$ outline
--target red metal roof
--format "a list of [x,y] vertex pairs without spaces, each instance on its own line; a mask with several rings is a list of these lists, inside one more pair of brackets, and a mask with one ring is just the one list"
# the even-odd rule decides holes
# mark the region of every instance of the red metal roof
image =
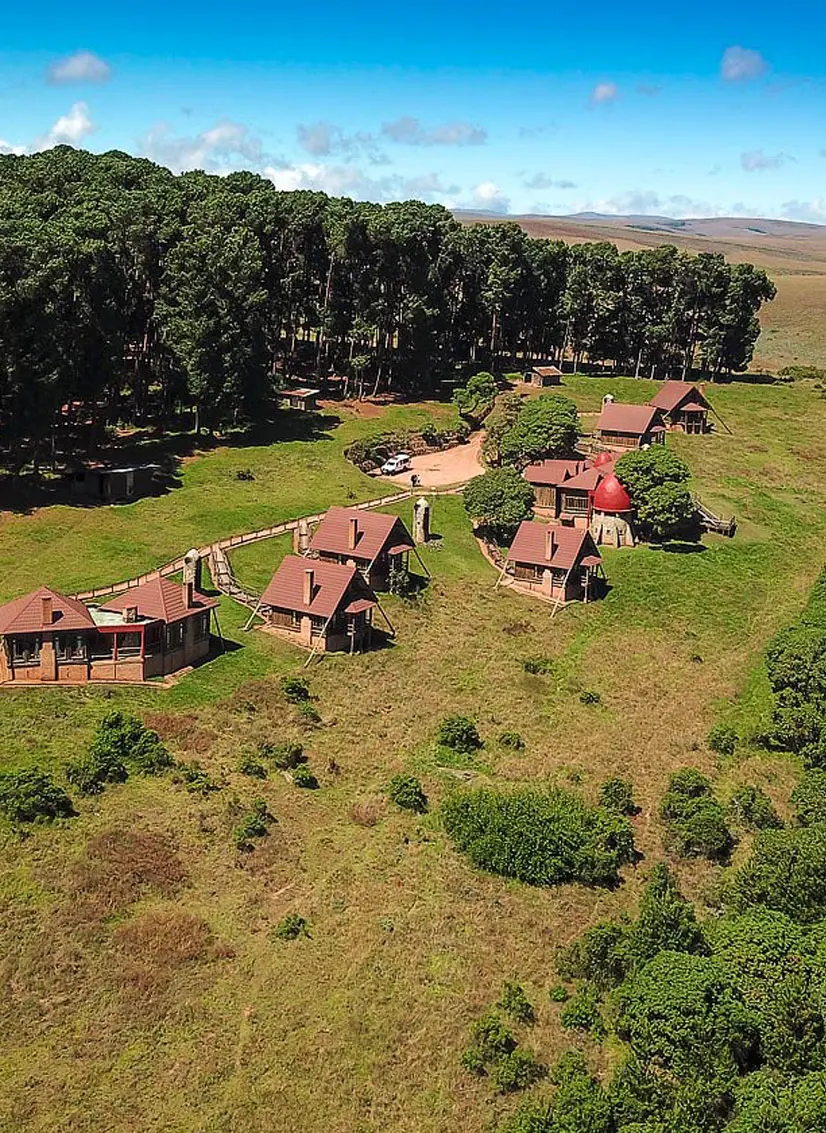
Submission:
[[[43,586],[27,595],[11,601],[0,608],[0,634],[21,633],[40,633],[45,630],[68,631],[94,628],[94,622],[86,606],[76,599],[65,596],[47,587]],[[43,598],[51,599],[52,613],[52,621],[46,622],[43,617]]]
[[192,606],[186,605],[186,589],[184,585],[175,583],[165,578],[158,577],[130,590],[102,605],[100,609],[115,612],[121,612],[130,607],[137,607],[139,617],[151,620],[159,620],[169,624],[180,620],[200,611],[209,610],[219,605],[218,601],[195,591]]
[[[342,606],[353,612],[376,605],[376,597],[359,572],[356,567],[288,554],[282,561],[262,597],[263,604],[327,619]],[[305,602],[304,591],[308,572],[312,572],[312,593],[309,602]]]
[[593,491],[606,473],[605,466],[587,468],[561,485],[566,490]]
[[613,402],[609,402],[604,405],[597,427],[599,431],[604,431],[621,434],[641,436],[653,430],[657,425],[661,425],[660,409],[652,405],[635,405]]
[[630,511],[632,507],[631,499],[626,489],[616,476],[612,472],[601,480],[593,496],[593,507],[597,510],[609,513]]
[[592,467],[601,467],[608,464],[613,464],[617,459],[616,455],[603,450],[595,456],[592,461]]
[[523,472],[524,478],[531,484],[541,486],[559,486],[585,469],[587,465],[584,460],[547,459],[528,465]]
[[691,383],[682,381],[666,381],[654,397],[650,400],[649,404],[669,413],[673,412],[678,408],[689,408],[682,404],[690,395],[696,408],[707,409],[711,407],[697,386]]
[[562,371],[555,366],[551,365],[549,366],[534,366],[531,372],[544,377],[547,376],[562,376]]
[[[521,523],[507,556],[508,561],[543,567],[552,567],[568,570],[586,555],[601,557],[589,531],[581,529],[549,525],[529,520]],[[548,559],[548,532],[553,532],[554,544],[552,554]]]
[[[391,546],[413,549],[414,544],[402,520],[398,517],[383,513],[336,506],[330,508],[319,524],[310,543],[310,551],[337,554],[362,562],[371,562],[384,550]],[[356,531],[355,548],[350,544],[350,522],[355,519]]]

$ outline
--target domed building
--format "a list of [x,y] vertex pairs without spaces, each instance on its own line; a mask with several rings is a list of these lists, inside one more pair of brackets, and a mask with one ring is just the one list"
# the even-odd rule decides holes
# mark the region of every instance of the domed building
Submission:
[[617,547],[634,546],[635,542],[632,524],[633,505],[627,490],[614,473],[611,472],[600,480],[593,494],[590,527],[590,531],[595,543]]

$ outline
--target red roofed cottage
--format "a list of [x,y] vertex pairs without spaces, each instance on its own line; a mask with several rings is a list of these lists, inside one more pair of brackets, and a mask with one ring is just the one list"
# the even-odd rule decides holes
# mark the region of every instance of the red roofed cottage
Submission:
[[372,630],[372,611],[378,605],[375,594],[356,566],[289,555],[282,561],[262,597],[262,613],[269,628],[299,645],[321,651],[354,651],[369,648]]
[[669,428],[677,429],[690,434],[704,433],[709,430],[708,415],[711,407],[701,388],[688,382],[680,381],[667,381],[648,403],[662,411],[665,421]]
[[363,575],[369,586],[379,590],[386,588],[393,568],[406,569],[410,550],[414,550],[414,542],[403,522],[399,517],[379,512],[337,506],[330,508],[318,525],[309,544],[309,554],[323,561],[345,565],[352,562]]
[[550,598],[565,602],[594,597],[602,575],[601,556],[588,530],[557,526],[526,520],[521,523],[507,556],[505,569],[515,583],[537,591]]
[[662,411],[653,405],[633,405],[606,400],[596,427],[596,436],[605,446],[623,449],[639,448],[647,444],[664,443],[665,426]]

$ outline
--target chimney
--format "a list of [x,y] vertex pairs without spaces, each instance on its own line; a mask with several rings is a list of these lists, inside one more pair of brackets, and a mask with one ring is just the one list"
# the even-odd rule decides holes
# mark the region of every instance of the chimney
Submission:
[[191,609],[195,606],[194,598],[195,588],[194,581],[186,581],[185,586],[185,605],[187,609]]
[[53,622],[53,600],[51,595],[43,595],[41,598],[41,616],[43,625],[51,625]]
[[303,605],[310,606],[313,600],[314,584],[314,569],[307,569],[304,571],[303,584]]
[[554,529],[550,526],[546,533],[546,552],[545,556],[548,561],[552,561],[556,545]]
[[354,516],[348,519],[348,549],[352,550],[356,549],[358,533],[358,518]]
[[124,607],[124,622],[129,623],[136,623],[138,615],[138,610],[137,606],[132,605]]

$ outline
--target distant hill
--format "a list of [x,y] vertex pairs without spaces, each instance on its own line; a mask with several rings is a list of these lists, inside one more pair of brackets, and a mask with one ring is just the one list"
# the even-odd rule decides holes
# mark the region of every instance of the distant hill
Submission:
[[756,353],[755,366],[775,371],[793,363],[826,366],[826,225],[760,218],[724,217],[680,219],[643,215],[615,216],[592,213],[557,216],[528,215],[504,216],[480,212],[456,211],[456,218],[463,223],[517,222],[533,236],[575,243],[608,240],[624,251],[669,244],[695,251],[718,251],[734,262],[750,262],[765,268],[778,287],[778,297],[763,310],[762,321],[763,330]]

